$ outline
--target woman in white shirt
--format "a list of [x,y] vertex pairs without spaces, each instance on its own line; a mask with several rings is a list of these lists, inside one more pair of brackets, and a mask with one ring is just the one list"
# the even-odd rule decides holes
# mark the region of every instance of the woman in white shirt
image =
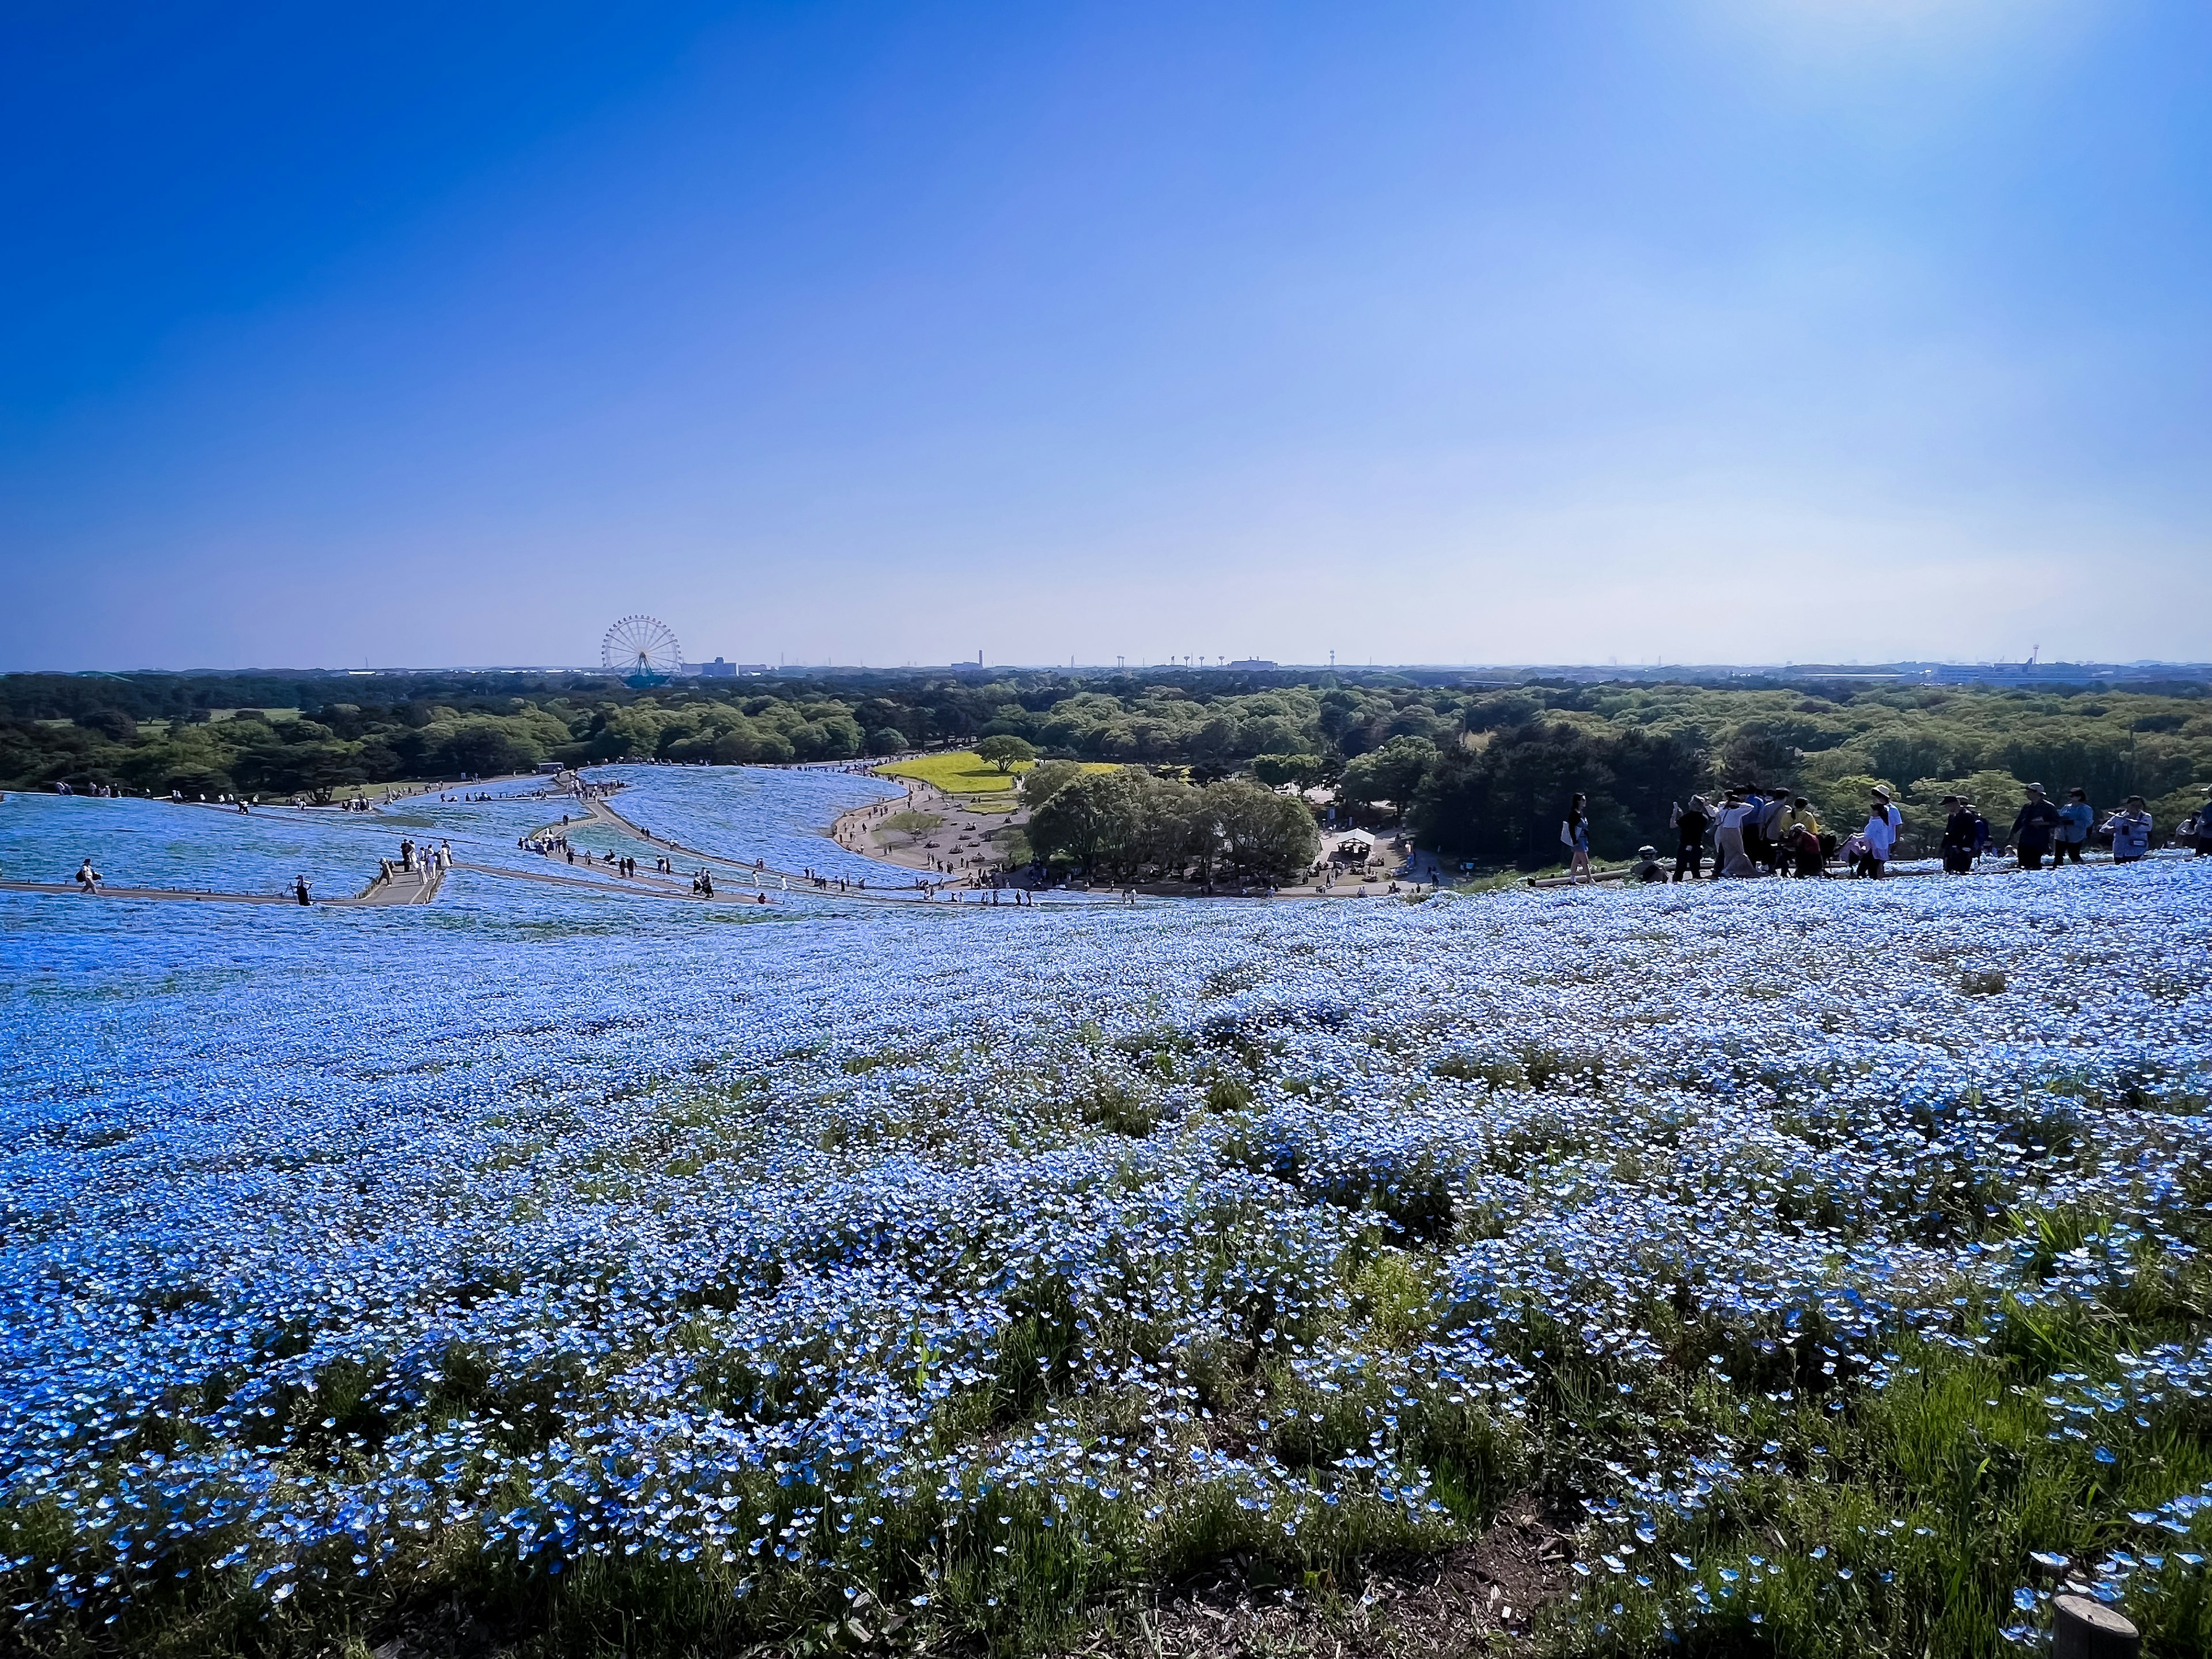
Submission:
[[1896,830],[1890,815],[1892,810],[1887,801],[1877,793],[1873,802],[1868,823],[1860,834],[1865,848],[1858,862],[1857,873],[1872,878],[1881,878],[1894,845]]

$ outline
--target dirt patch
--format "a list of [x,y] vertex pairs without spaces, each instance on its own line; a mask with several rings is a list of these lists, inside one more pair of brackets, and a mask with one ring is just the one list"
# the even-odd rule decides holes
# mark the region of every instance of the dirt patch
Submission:
[[1155,1659],[1437,1659],[1533,1653],[1535,1614],[1567,1594],[1573,1582],[1563,1526],[1526,1503],[1509,1509],[1478,1542],[1439,1556],[1374,1560],[1361,1582],[1293,1593],[1251,1588],[1232,1570],[1168,1593],[1104,1608],[1085,1639],[1063,1650],[1067,1659],[1131,1656]]

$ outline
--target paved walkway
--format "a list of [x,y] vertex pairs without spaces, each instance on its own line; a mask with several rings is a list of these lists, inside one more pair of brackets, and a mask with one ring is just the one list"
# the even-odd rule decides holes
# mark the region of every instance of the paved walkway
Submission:
[[[100,898],[258,904],[296,904],[295,897],[267,894],[249,894],[208,890],[106,887],[87,895],[75,884],[46,884],[0,879],[0,891]],[[315,903],[352,904],[355,899],[317,900]]]
[[[757,871],[763,878],[788,878],[794,891],[806,891],[820,896],[867,902],[902,904],[954,902],[989,905],[988,889],[963,889],[968,896],[956,902],[946,896],[931,900],[918,888],[860,888],[850,884],[840,888],[834,878],[827,887],[818,887],[803,872],[762,866]],[[583,801],[591,817],[641,838],[653,847],[741,872],[752,872],[757,868],[753,863],[693,847],[650,831],[619,812],[601,798],[589,796]],[[1030,895],[1031,902],[1017,907],[1003,902],[997,908],[1076,908],[1072,903]],[[957,878],[947,878],[940,892],[957,885]],[[557,833],[560,826],[553,826],[547,833]]]
[[[295,894],[247,893],[216,890],[104,886],[87,894],[75,883],[51,884],[0,879],[0,891],[97,898],[289,906],[299,907]],[[389,882],[380,877],[358,896],[312,898],[311,907],[368,908],[430,902],[441,884],[442,872],[434,869],[396,873]]]
[[380,874],[357,896],[349,900],[338,900],[334,902],[368,906],[427,904],[434,899],[442,884],[444,872],[433,862],[424,862],[410,872],[393,865],[388,875]]

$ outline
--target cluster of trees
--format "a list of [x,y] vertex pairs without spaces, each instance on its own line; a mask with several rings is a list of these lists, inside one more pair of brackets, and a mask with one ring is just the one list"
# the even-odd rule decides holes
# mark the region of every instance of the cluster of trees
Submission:
[[1090,773],[1072,762],[1044,762],[1024,776],[1022,793],[1031,809],[1023,849],[1037,858],[1072,865],[1088,876],[1133,881],[1161,878],[1280,884],[1304,871],[1319,854],[1319,836],[1314,815],[1304,801],[1240,776],[1200,785],[1135,766]]
[[1303,777],[1333,778],[1345,760],[1408,736],[1453,742],[1465,693],[1385,674],[1361,681],[1255,686],[1251,677],[1199,671],[1182,677],[1115,675],[1101,682],[1056,673],[876,675],[724,682],[689,680],[641,690],[584,674],[0,676],[0,787],[107,784],[144,792],[325,793],[401,779],[489,775],[552,760],[574,764],[629,758],[772,763],[887,755],[953,742],[1004,749],[1012,764],[1032,755],[1189,767],[1198,779],[1220,778],[1265,756],[1306,757]]
[[2025,783],[2039,781],[2055,793],[2079,785],[2107,811],[2131,793],[2143,794],[2163,826],[2194,810],[2212,779],[2212,698],[2196,687],[2161,695],[1920,687],[1869,690],[1618,684],[1569,688],[1525,687],[1484,695],[1463,708],[1464,738],[1430,757],[1409,789],[1410,748],[1403,768],[1380,753],[1372,757],[1421,844],[1478,861],[1533,867],[1559,862],[1559,822],[1572,792],[1589,795],[1594,850],[1604,856],[1628,856],[1640,842],[1669,845],[1669,807],[1692,794],[1753,784],[1804,794],[1827,822],[1847,832],[1863,822],[1874,786],[1887,786],[1905,813],[1905,854],[1932,853],[1942,832],[1941,797],[1956,793],[1974,799],[2001,832],[2025,798]]
[[[346,696],[325,701],[332,682],[204,681],[198,693],[210,701],[163,709],[131,708],[132,681],[67,679],[61,687],[80,697],[89,686],[96,700],[69,714],[25,712],[53,706],[52,688],[20,683],[58,677],[12,677],[0,684],[0,786],[32,788],[64,780],[78,788],[105,784],[135,792],[334,796],[368,785],[400,780],[481,777],[528,771],[545,761],[581,764],[635,757],[737,763],[846,759],[869,750],[855,708],[836,699],[761,695],[728,699],[554,687],[495,695],[472,684],[410,687],[419,694],[388,702],[367,700],[367,684],[339,684]],[[173,695],[183,677],[150,677],[158,693]],[[243,706],[213,701],[228,694],[269,700]],[[904,740],[892,732],[878,747],[892,753]]]

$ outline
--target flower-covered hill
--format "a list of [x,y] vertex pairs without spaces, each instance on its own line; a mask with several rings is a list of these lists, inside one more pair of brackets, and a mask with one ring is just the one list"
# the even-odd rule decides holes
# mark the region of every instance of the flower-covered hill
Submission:
[[188,934],[149,907],[9,904],[0,1220],[0,1544],[20,1641],[47,1649],[313,1650],[342,1631],[390,1632],[454,1595],[520,1640],[565,1650],[626,1617],[669,1646],[789,1638],[1035,1647],[1209,1559],[1295,1592],[1385,1550],[1445,1547],[1524,1496],[1572,1524],[1577,1589],[1537,1613],[1537,1640],[1581,1651],[1754,1641],[1786,1653],[1979,1652],[2035,1638],[2048,1590],[2075,1576],[2184,1651],[2211,1633],[2200,1565],[2212,1528],[2206,1272],[2209,870],[2165,864],[2027,877],[1087,912],[817,909],[763,919],[679,906],[465,887],[452,913],[318,912],[311,929],[200,915]]

